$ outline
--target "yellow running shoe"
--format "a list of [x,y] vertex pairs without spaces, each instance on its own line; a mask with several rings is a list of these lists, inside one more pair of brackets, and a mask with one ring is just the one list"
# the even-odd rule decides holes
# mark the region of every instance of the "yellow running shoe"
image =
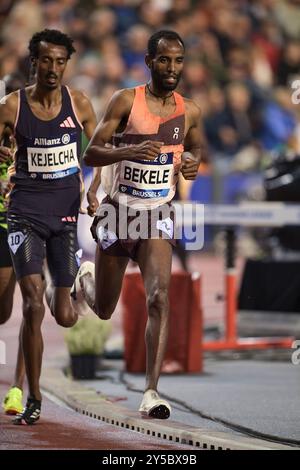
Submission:
[[15,415],[22,412],[23,408],[22,399],[22,390],[17,387],[12,387],[8,392],[5,397],[3,401],[2,406],[6,414],[13,415]]

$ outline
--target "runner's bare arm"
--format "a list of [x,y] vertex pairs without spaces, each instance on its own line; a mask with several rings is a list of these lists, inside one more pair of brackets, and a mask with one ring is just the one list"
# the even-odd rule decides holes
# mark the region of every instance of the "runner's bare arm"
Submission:
[[[0,104],[0,140],[4,132],[5,128],[9,127],[12,131],[13,130],[16,117],[17,113],[18,103],[18,97],[16,92],[14,92],[9,95],[1,99]],[[0,146],[0,162],[2,162],[13,157],[13,153],[8,147]]]
[[146,141],[139,144],[126,147],[113,148],[112,146],[108,146],[111,140],[112,135],[116,132],[121,123],[129,116],[134,97],[134,91],[125,89],[115,93],[109,103],[104,116],[98,125],[90,143],[86,151],[84,158],[85,163],[89,166],[104,166],[129,159],[141,159],[154,160],[157,156],[163,143],[162,142]]
[[203,144],[204,141],[202,124],[201,113],[200,108],[194,102],[189,100],[187,108],[188,131],[185,137],[184,144],[184,148],[185,152],[189,152],[192,156],[186,158],[183,163],[181,170],[183,175],[186,180],[194,180],[197,175],[199,166],[201,161]]
[[[71,90],[72,97],[76,108],[76,112],[79,119],[83,126],[84,132],[89,141],[91,139],[95,130],[97,122],[95,113],[91,103],[88,97],[83,93],[77,90]],[[96,194],[101,180],[101,166],[95,171],[93,173],[93,179],[87,193],[88,204],[87,210],[88,214],[92,216],[95,212],[99,204]],[[81,208],[80,213],[86,213],[85,209]],[[83,184],[82,186],[82,192],[83,190]]]
[[96,117],[93,107],[90,100],[85,94],[80,91],[76,90],[71,90],[71,94],[75,105],[77,115],[83,127],[84,132],[89,141],[91,139],[94,133],[97,124]]
[[101,167],[97,167],[93,168],[93,179],[88,190],[87,195],[88,204],[87,211],[90,216],[94,216],[97,209],[99,205],[99,202],[97,196],[97,192],[101,182]]

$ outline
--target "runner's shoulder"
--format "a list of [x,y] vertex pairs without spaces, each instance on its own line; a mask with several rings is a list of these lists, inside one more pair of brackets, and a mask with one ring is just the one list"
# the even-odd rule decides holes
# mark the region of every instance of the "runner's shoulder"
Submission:
[[76,107],[76,109],[83,110],[88,106],[91,106],[91,102],[87,95],[83,92],[80,90],[74,89],[70,89],[69,87],[70,94],[73,101]]
[[10,125],[14,123],[17,114],[19,97],[17,90],[13,92],[5,96],[0,100],[1,118],[1,122]]
[[2,107],[4,111],[5,109],[6,108],[11,111],[12,110],[16,110],[18,106],[19,95],[18,91],[14,91],[9,94],[4,96],[0,101],[1,107]]
[[198,116],[200,117],[201,115],[201,109],[199,105],[193,99],[187,98],[184,97],[184,101],[186,110],[190,115],[195,117]]
[[111,103],[115,106],[120,106],[123,110],[125,109],[130,110],[132,106],[135,95],[135,92],[133,88],[126,88],[118,90],[113,94],[111,101]]

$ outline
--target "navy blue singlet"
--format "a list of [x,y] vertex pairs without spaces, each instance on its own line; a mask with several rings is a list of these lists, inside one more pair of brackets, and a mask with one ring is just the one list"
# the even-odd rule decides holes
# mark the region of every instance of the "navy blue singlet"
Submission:
[[39,119],[33,114],[27,99],[25,89],[20,89],[19,102],[19,110],[16,123],[15,136],[17,143],[17,150],[15,158],[16,164],[16,173],[11,177],[14,184],[10,199],[9,210],[14,213],[65,216],[72,216],[77,215],[80,203],[79,161],[81,149],[81,139],[82,127],[76,116],[69,91],[67,87],[62,86],[62,108],[56,117],[48,121]]

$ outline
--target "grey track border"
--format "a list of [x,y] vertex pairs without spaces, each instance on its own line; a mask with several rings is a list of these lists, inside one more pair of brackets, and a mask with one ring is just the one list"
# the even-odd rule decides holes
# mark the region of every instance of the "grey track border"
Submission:
[[158,420],[141,418],[139,413],[131,411],[122,406],[117,405],[110,402],[93,390],[87,388],[77,382],[66,377],[61,370],[53,368],[45,368],[41,378],[41,384],[42,388],[62,401],[76,411],[92,418],[97,419],[109,424],[117,426],[171,442],[190,445],[194,448],[213,450],[294,450],[294,447],[270,442],[263,440],[248,437],[233,435],[229,433],[221,432],[214,432],[199,428],[186,425],[170,420]]

